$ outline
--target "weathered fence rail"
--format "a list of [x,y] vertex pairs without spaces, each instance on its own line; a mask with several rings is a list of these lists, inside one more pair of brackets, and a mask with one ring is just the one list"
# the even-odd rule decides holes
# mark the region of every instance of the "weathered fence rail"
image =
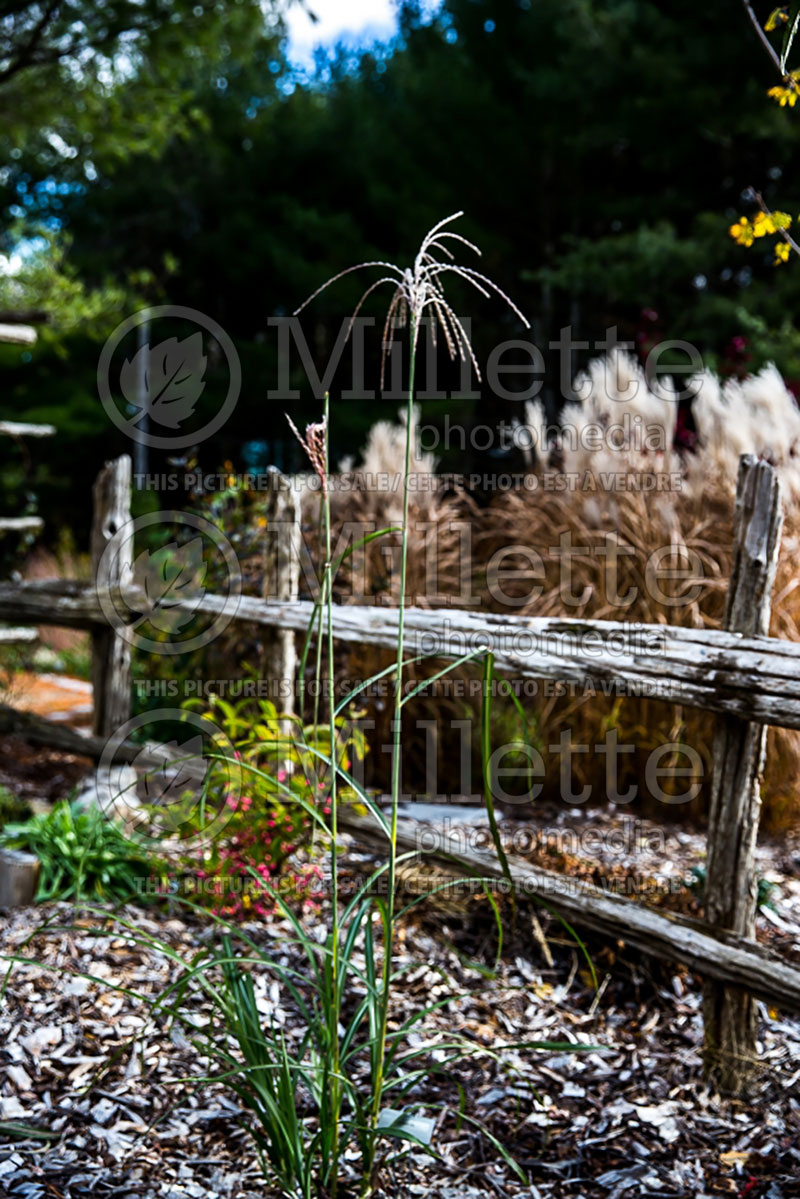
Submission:
[[56,435],[56,427],[50,424],[6,421],[0,421],[0,435],[16,438],[30,437],[38,439],[50,437]]
[[[523,678],[543,678],[618,688],[627,695],[645,695],[765,724],[800,729],[800,644],[763,636],[746,636],[723,630],[682,628],[663,625],[627,625],[620,622],[526,617],[448,609],[409,608],[404,617],[409,656],[425,652],[452,659],[483,646],[494,652],[496,670]],[[107,625],[94,585],[65,581],[0,584],[0,620],[56,624],[85,630]],[[210,594],[189,602],[193,611],[211,615],[228,612],[233,619],[299,632],[307,630],[313,608],[311,601],[276,601],[247,596],[224,599]],[[391,608],[336,605],[333,614],[333,632],[339,640],[390,649],[396,644],[397,612]],[[124,595],[133,620],[149,611],[144,593],[137,607],[135,591],[128,586]]]
[[[604,934],[619,937],[645,954],[669,960],[677,960],[718,981],[746,988],[767,1002],[800,1013],[800,969],[747,937],[708,927],[704,922],[673,913],[656,910],[636,901],[569,876],[535,866],[525,860],[508,855],[510,878],[517,894],[542,898],[565,918]],[[436,860],[452,872],[504,881],[504,871],[492,850],[464,849],[460,838],[449,833],[437,834],[433,849],[430,838],[424,838],[426,860]],[[360,817],[345,809],[340,811],[340,826],[360,839],[377,846],[385,845],[386,835],[372,816]],[[411,820],[398,820],[398,844],[402,850],[419,851],[421,843],[419,824]]]
[[16,325],[0,323],[0,342],[25,346],[29,346],[34,345],[37,339],[37,334],[34,328],[23,325]]
[[[33,344],[36,340],[36,330],[23,324],[23,320],[32,315],[43,321],[43,314],[0,314],[0,343]],[[41,439],[53,436],[56,432],[55,426],[49,424],[7,421],[2,420],[0,424],[0,437],[5,436],[21,444],[27,438]],[[9,517],[0,515],[0,535],[11,534],[39,533],[43,527],[43,519],[37,516]],[[39,638],[36,629],[18,628],[0,629],[0,644],[20,644],[29,643]],[[21,329],[23,334],[22,340],[17,335]]]

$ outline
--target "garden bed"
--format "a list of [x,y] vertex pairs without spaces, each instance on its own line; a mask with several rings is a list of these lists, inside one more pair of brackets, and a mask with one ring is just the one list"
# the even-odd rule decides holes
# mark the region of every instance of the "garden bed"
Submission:
[[[452,996],[411,1034],[429,1045],[430,1076],[412,1097],[434,1116],[442,1103],[433,1143],[443,1160],[434,1162],[415,1149],[381,1179],[386,1194],[467,1199],[520,1194],[580,1197],[746,1195],[752,1199],[800,1195],[800,1023],[761,1007],[761,1069],[750,1104],[722,1102],[702,1084],[699,980],[682,971],[650,964],[619,945],[588,943],[600,986],[596,992],[582,956],[558,925],[542,922],[554,963],[549,967],[522,908],[518,928],[495,975],[490,971],[495,946],[493,923],[478,897],[452,912],[431,898],[418,905],[397,941],[401,973],[393,1011],[398,1024],[417,1009]],[[178,968],[156,939],[187,960],[215,935],[213,925],[173,904],[123,910],[117,927],[103,926],[103,917],[60,904],[16,911],[0,935],[1,952],[31,959],[13,967],[0,1020],[0,1191],[30,1199],[91,1194],[158,1198],[267,1195],[236,1099],[219,1084],[189,1082],[209,1071],[176,1022],[152,1018],[148,1002],[176,977]],[[255,978],[259,1009],[293,1036],[301,1034],[297,1014],[265,972]],[[456,1118],[462,1093],[469,1112],[508,1146],[532,1179],[532,1189],[522,1188],[487,1139],[473,1126]],[[476,1052],[441,1075],[437,1047],[457,1029]],[[246,927],[250,937],[274,950],[290,926],[274,917]],[[541,1040],[600,1046],[582,1054],[507,1047]],[[343,860],[344,873],[362,873],[365,856],[353,850]],[[202,1000],[193,1000],[193,1015],[212,1015]],[[18,1125],[48,1133],[48,1140],[29,1136]],[[287,945],[278,951],[290,961],[300,952]],[[309,912],[302,919],[312,928],[320,918]]]

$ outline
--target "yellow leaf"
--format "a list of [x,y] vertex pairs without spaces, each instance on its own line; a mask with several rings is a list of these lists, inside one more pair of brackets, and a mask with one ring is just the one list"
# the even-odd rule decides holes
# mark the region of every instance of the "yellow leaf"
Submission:
[[776,8],[771,13],[764,26],[765,32],[772,32],[781,24],[785,23],[788,19],[788,15],[785,8]]
[[739,1164],[744,1164],[751,1155],[749,1151],[736,1151],[732,1150],[720,1153],[720,1162],[727,1167],[731,1168]]
[[778,102],[781,107],[788,105],[793,108],[797,102],[798,94],[795,85],[791,88],[776,86],[769,89],[767,94]]

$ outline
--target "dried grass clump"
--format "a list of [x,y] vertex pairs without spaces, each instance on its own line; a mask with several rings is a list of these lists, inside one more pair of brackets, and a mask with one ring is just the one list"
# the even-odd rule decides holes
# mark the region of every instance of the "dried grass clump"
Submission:
[[[546,580],[543,594],[512,610],[524,615],[619,619],[621,614],[608,595],[603,560],[594,552],[613,540],[619,551],[633,551],[620,559],[616,591],[622,595],[635,588],[636,598],[624,611],[624,619],[696,627],[720,627],[732,555],[732,502],[719,488],[707,500],[702,512],[692,496],[669,507],[666,521],[658,508],[649,509],[641,496],[615,497],[613,518],[608,512],[600,525],[586,523],[575,497],[514,493],[499,497],[480,517],[479,541],[484,562],[511,541],[538,549],[549,568],[547,548],[558,544],[561,533],[570,533],[573,544],[588,550],[573,557],[572,592],[583,600],[576,606],[565,606],[557,573]],[[704,813],[707,801],[714,725],[714,715],[641,697],[615,698],[578,694],[544,696],[535,704],[539,738],[544,746],[557,743],[563,730],[570,730],[574,742],[592,746],[602,742],[608,728],[618,728],[620,743],[635,744],[637,753],[621,760],[620,789],[642,782],[647,755],[662,743],[680,741],[696,749],[704,763],[704,786],[689,808],[694,817]],[[765,828],[774,832],[797,819],[800,772],[800,734],[792,730],[770,729],[763,790]],[[789,510],[773,600],[772,635],[800,640],[798,589],[798,518]],[[647,558],[663,545],[673,545],[677,555],[688,551],[702,567],[695,580],[682,580],[674,598],[691,587],[688,599],[674,606],[660,601],[646,586]],[[588,783],[594,798],[605,795],[605,760],[598,754],[583,754],[573,757],[575,791]],[[558,794],[558,762],[544,755],[552,766],[547,791]],[[525,567],[524,559],[510,558],[503,565]],[[485,605],[502,610],[491,595],[485,594]]]
[[[339,566],[333,590],[336,603],[396,606],[399,598],[400,524],[402,517],[402,489],[405,447],[405,413],[400,412],[398,424],[382,419],[372,427],[358,465],[345,458],[330,484],[334,557],[349,544],[381,529],[396,528],[399,532],[383,534],[355,551]],[[472,575],[465,540],[477,517],[477,508],[468,495],[442,494],[438,487],[435,456],[420,449],[417,435],[418,409],[414,408],[412,428],[411,488],[408,531],[407,602],[420,607],[438,607],[460,602],[459,596],[471,597]],[[418,790],[425,785],[425,734],[415,728],[418,719],[436,719],[443,725],[440,760],[459,752],[458,734],[447,734],[452,720],[471,717],[475,708],[457,699],[438,696],[434,713],[425,697],[408,706],[404,727],[410,730],[404,762],[405,784]],[[368,785],[388,789],[390,756],[380,748],[391,743],[391,682],[384,679],[364,701],[368,718],[376,723],[368,731],[373,752],[365,759]],[[342,687],[375,674],[392,662],[392,653],[365,646],[342,644],[336,658],[337,683]],[[309,562],[320,562],[319,491],[310,486],[301,492],[304,550]],[[436,672],[430,661],[405,672],[410,684]],[[472,606],[471,598],[460,604]]]
[[734,492],[739,458],[742,453],[754,453],[775,466],[781,478],[787,509],[800,504],[800,409],[774,365],[770,365],[742,381],[729,380],[723,384],[709,372],[705,372],[692,382],[697,394],[692,406],[702,452],[687,461],[685,473],[688,487],[699,497],[703,494],[711,476],[730,492]]
[[[545,593],[516,609],[526,615],[567,615],[702,627],[720,627],[732,557],[732,510],[740,454],[751,451],[769,459],[779,472],[784,490],[786,516],[771,621],[771,634],[800,641],[800,473],[795,455],[800,443],[800,411],[773,366],[740,383],[731,380],[722,386],[708,371],[692,383],[697,393],[691,409],[698,431],[697,451],[681,456],[672,447],[677,406],[668,389],[651,390],[640,367],[625,355],[616,354],[607,362],[595,362],[575,386],[589,392],[583,403],[565,407],[563,424],[572,423],[562,440],[538,455],[542,467],[556,454],[565,473],[580,472],[582,486],[568,493],[524,492],[498,496],[483,515],[478,539],[485,559],[513,540],[539,550],[549,570]],[[690,808],[695,815],[706,808],[714,724],[712,715],[641,698],[610,699],[577,697],[546,699],[538,709],[540,737],[548,745],[566,728],[581,745],[601,742],[607,728],[618,727],[620,739],[642,748],[629,758],[622,783],[640,781],[644,755],[657,745],[678,739],[698,750],[705,764],[705,784]],[[770,729],[763,789],[765,828],[775,832],[797,818],[800,807],[800,734],[792,730]],[[624,440],[596,451],[585,450],[587,426],[621,425],[624,414],[644,420],[647,438]],[[549,551],[564,533],[585,552],[573,553],[571,595],[581,597],[578,604],[566,604]],[[677,474],[679,484],[670,490],[617,492],[604,484],[603,476],[659,474]],[[690,576],[655,589],[652,584],[653,555],[668,546]],[[574,757],[576,785],[589,782],[595,795],[604,793],[604,759],[590,754]],[[542,447],[542,410],[527,405],[532,441]],[[617,574],[612,595],[603,550],[616,549]],[[618,596],[635,596],[621,609]],[[653,448],[663,435],[663,449]]]
[[[432,488],[420,488],[413,498],[409,537],[408,597],[417,606],[443,607],[473,593],[469,606],[524,615],[585,617],[715,628],[721,624],[731,566],[733,501],[740,453],[753,452],[769,459],[778,468],[784,488],[786,515],[771,624],[772,635],[800,641],[800,474],[794,448],[800,444],[800,413],[776,371],[770,367],[748,380],[721,384],[707,372],[694,381],[693,415],[699,436],[695,450],[683,455],[673,448],[678,406],[670,384],[650,388],[640,367],[628,356],[619,353],[593,363],[574,386],[584,399],[564,407],[559,431],[548,426],[539,404],[526,405],[526,422],[535,454],[530,465],[541,478],[553,470],[580,478],[580,485],[561,493],[539,489],[497,493],[488,507],[480,508],[467,496],[441,496]],[[635,745],[635,753],[620,758],[619,787],[640,786],[634,810],[702,817],[707,805],[715,717],[648,698],[544,693],[544,686],[528,712],[549,773],[543,798],[559,797],[558,754],[547,751],[567,729],[573,742],[591,746],[602,743],[608,730],[617,728],[620,742]],[[425,733],[416,722],[436,720],[439,726],[440,790],[455,789],[460,740],[450,727],[455,719],[479,720],[479,702],[468,696],[420,696],[405,710],[404,741],[408,762],[405,790],[424,788]],[[789,826],[800,814],[800,733],[771,728],[763,789],[763,826],[772,833]],[[643,782],[646,759],[654,748],[673,740],[692,746],[703,760],[702,791],[690,805],[668,808],[648,798]],[[341,574],[339,602],[397,603],[396,537],[373,541]],[[366,486],[337,497],[337,521],[383,527],[395,520],[395,495]],[[360,466],[364,481],[402,470],[403,428],[380,422],[372,432]],[[491,566],[512,545],[539,552],[545,571],[541,594],[533,594],[534,578],[503,581],[503,592],[519,601],[509,608],[491,581]],[[594,752],[572,756],[574,790],[590,785],[593,803],[606,796],[605,756]],[[376,722],[370,781],[380,787],[389,761],[378,749],[389,741],[389,697],[371,702],[369,714]],[[366,678],[388,662],[377,650],[343,646],[341,675]],[[642,478],[653,473],[677,476],[677,486],[650,492],[614,489],[607,476]],[[653,554],[664,553],[663,566],[680,567],[682,577],[653,586]],[[572,548],[570,587],[564,589],[556,550],[563,549],[563,537]],[[502,569],[530,570],[530,560],[521,552],[502,556]],[[434,474],[432,456],[417,454],[413,470]],[[426,663],[409,673],[413,679],[433,674],[436,666]],[[476,673],[462,668],[453,679],[469,681]],[[597,447],[597,430],[615,433]],[[680,778],[675,787],[683,792],[693,780]],[[471,552],[464,552],[467,525]],[[513,732],[513,712],[504,723]]]
[[[399,529],[402,519],[405,442],[405,412],[399,414],[399,425],[383,419],[372,427],[358,466],[350,459],[344,459],[330,482],[334,548],[346,545],[383,529]],[[464,503],[439,495],[435,455],[421,450],[417,433],[418,409],[413,409],[409,515],[410,554],[407,569],[407,592],[410,602],[418,606],[434,606],[448,602],[458,585],[457,581],[460,564],[460,538],[449,526],[454,522],[468,520],[462,513]],[[401,546],[399,533],[386,533],[355,552],[343,562],[337,575],[335,589],[338,602],[397,604],[399,596],[399,561]],[[319,492],[309,487],[301,492],[301,514],[308,551],[313,560],[317,546],[319,522]]]
[[[642,366],[631,356],[619,350],[593,361],[575,380],[574,391],[581,399],[565,404],[558,425],[548,424],[541,401],[526,402],[524,421],[536,466],[544,469],[554,458],[565,472],[589,472],[599,477],[613,470],[678,472],[682,477],[681,491],[702,502],[709,492],[709,483],[732,495],[735,491],[739,459],[742,453],[753,453],[774,465],[780,476],[788,506],[800,503],[800,408],[773,364],[742,380],[732,379],[722,382],[708,370],[688,380],[686,391],[692,398],[692,415],[697,431],[699,453],[682,455],[674,448],[679,398],[671,379],[648,380]],[[608,433],[597,445],[596,430]]]
[[632,471],[679,469],[679,458],[672,450],[677,417],[676,397],[671,381],[663,380],[657,388],[649,386],[643,370],[632,356],[615,350],[606,357],[593,360],[573,384],[575,395],[582,398],[565,404],[558,425],[548,425],[541,401],[530,401],[525,404],[527,426],[539,466],[547,466],[551,453],[555,452],[565,472],[591,472],[597,475],[624,467]]
[[[375,521],[378,527],[398,525],[402,519],[403,478],[406,436],[406,412],[400,411],[398,425],[386,420],[379,420],[370,430],[360,465],[355,467],[352,459],[344,459],[339,466],[340,474],[348,479],[358,497],[356,505],[359,516]],[[418,432],[419,406],[414,406],[411,430],[411,476],[413,491],[413,502],[418,518],[424,518],[433,506],[435,475],[437,460],[433,454],[421,450]],[[388,480],[388,488],[382,484],[383,479]]]

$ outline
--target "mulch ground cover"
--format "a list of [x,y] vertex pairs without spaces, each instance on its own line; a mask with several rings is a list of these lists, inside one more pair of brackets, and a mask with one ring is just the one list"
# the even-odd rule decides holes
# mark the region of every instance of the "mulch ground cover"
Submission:
[[[553,919],[522,905],[496,971],[494,921],[479,894],[459,904],[450,893],[445,903],[433,896],[416,906],[397,939],[397,965],[405,967],[397,986],[393,1016],[397,1028],[414,1011],[445,999],[407,1038],[424,1051],[431,1070],[409,1097],[436,1117],[435,1161],[415,1148],[380,1177],[385,1195],[471,1199],[521,1195],[604,1199],[726,1195],[764,1199],[800,1197],[800,1021],[760,1005],[760,1067],[747,1101],[724,1101],[702,1081],[700,981],[683,969],[647,961],[623,945],[594,939],[586,943],[597,977],[596,986],[582,952]],[[197,1081],[210,1072],[178,1021],[152,1012],[152,1003],[181,972],[164,945],[186,961],[218,934],[210,921],[169,901],[121,910],[115,919],[62,904],[16,910],[0,931],[0,952],[15,958],[0,1011],[0,1194],[31,1199],[73,1199],[87,1195],[142,1199],[269,1196],[238,1100],[220,1084]],[[774,881],[774,906],[759,932],[796,947],[800,885],[789,875],[795,849],[785,846],[760,849],[760,866]],[[268,971],[256,970],[255,987],[263,1018],[281,1022],[289,1038],[303,1034],[296,1012]],[[300,951],[288,942],[289,924],[275,917],[246,926],[249,936],[288,963],[301,966]],[[482,1130],[458,1118],[460,1104],[511,1151],[532,1181],[520,1185]],[[666,873],[689,868],[702,842],[676,830]],[[642,879],[663,875],[665,859],[650,861],[641,846],[630,849]],[[520,1048],[520,1043],[545,1040],[597,1047],[580,1053]],[[443,1048],[457,1032],[472,1050],[454,1065]],[[368,856],[351,847],[343,868],[357,877],[369,866]],[[194,1019],[214,1020],[208,1001],[198,994],[186,1001]],[[319,916],[306,912],[303,919],[323,937]],[[342,1195],[357,1184],[353,1159]],[[617,860],[608,870],[631,870],[631,863]],[[606,854],[601,850],[592,869],[602,870]],[[689,889],[686,904],[699,902]]]

